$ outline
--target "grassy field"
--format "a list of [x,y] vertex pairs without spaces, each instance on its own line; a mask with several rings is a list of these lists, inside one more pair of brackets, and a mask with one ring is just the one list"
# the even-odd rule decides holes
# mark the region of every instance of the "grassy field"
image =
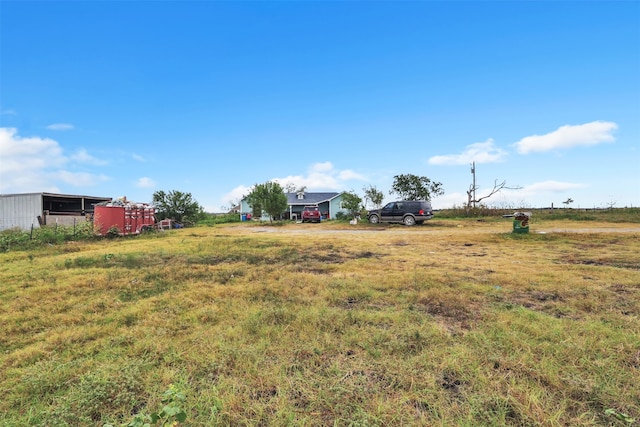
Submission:
[[[510,219],[436,219],[417,227],[338,224],[334,222],[274,226],[246,223],[193,228],[136,237],[58,244],[0,254],[0,426],[142,425],[144,417],[158,416],[170,421],[185,417],[184,426],[613,426],[636,425],[640,417],[640,232],[638,223],[534,218],[529,234],[512,234]],[[162,402],[165,391],[173,392],[174,400]]]

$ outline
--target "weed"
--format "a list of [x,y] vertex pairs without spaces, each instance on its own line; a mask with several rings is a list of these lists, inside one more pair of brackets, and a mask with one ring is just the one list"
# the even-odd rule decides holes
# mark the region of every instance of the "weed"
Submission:
[[[150,413],[152,414],[140,413],[136,414],[130,422],[121,424],[121,427],[130,427],[175,426],[180,423],[186,422],[187,414],[182,407],[186,398],[185,394],[172,384],[164,393],[161,402],[165,405],[158,411]],[[115,427],[111,424],[104,424],[103,427]]]
[[619,412],[613,408],[609,408],[605,410],[605,414],[611,416],[628,424],[632,424],[635,423],[635,419],[624,413]]

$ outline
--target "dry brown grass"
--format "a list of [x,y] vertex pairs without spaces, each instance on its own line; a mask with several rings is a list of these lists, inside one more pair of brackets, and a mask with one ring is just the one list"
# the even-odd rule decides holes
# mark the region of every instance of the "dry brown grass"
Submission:
[[[533,223],[530,235],[511,235],[509,221],[440,220],[418,227],[357,225],[329,223],[274,226],[243,224],[181,230],[156,236],[68,244],[31,251],[0,254],[0,377],[5,393],[0,405],[0,425],[98,425],[128,421],[134,413],[147,413],[160,405],[159,396],[172,382],[187,393],[188,425],[627,425],[626,421],[606,413],[607,408],[636,419],[640,418],[640,232],[636,224],[569,224],[565,221]],[[600,232],[576,232],[587,226]]]

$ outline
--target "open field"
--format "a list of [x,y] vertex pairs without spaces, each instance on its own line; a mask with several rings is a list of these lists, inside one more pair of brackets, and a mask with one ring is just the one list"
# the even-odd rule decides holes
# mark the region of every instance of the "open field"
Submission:
[[178,230],[138,237],[62,244],[0,254],[0,426],[120,425],[163,409],[162,398],[171,385],[186,397],[175,404],[185,411],[187,426],[567,426],[636,425],[640,417],[640,229],[639,223],[554,220],[534,221],[529,234],[511,234],[511,220],[434,220],[417,227],[356,225],[334,223],[271,225],[243,223]]

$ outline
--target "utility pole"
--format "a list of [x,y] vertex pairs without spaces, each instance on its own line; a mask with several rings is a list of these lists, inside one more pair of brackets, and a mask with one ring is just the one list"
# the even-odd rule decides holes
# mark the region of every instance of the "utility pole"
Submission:
[[471,171],[473,178],[472,188],[473,194],[473,199],[472,204],[473,202],[473,207],[475,210],[476,204],[476,182],[475,165],[475,161],[473,161],[471,165]]

